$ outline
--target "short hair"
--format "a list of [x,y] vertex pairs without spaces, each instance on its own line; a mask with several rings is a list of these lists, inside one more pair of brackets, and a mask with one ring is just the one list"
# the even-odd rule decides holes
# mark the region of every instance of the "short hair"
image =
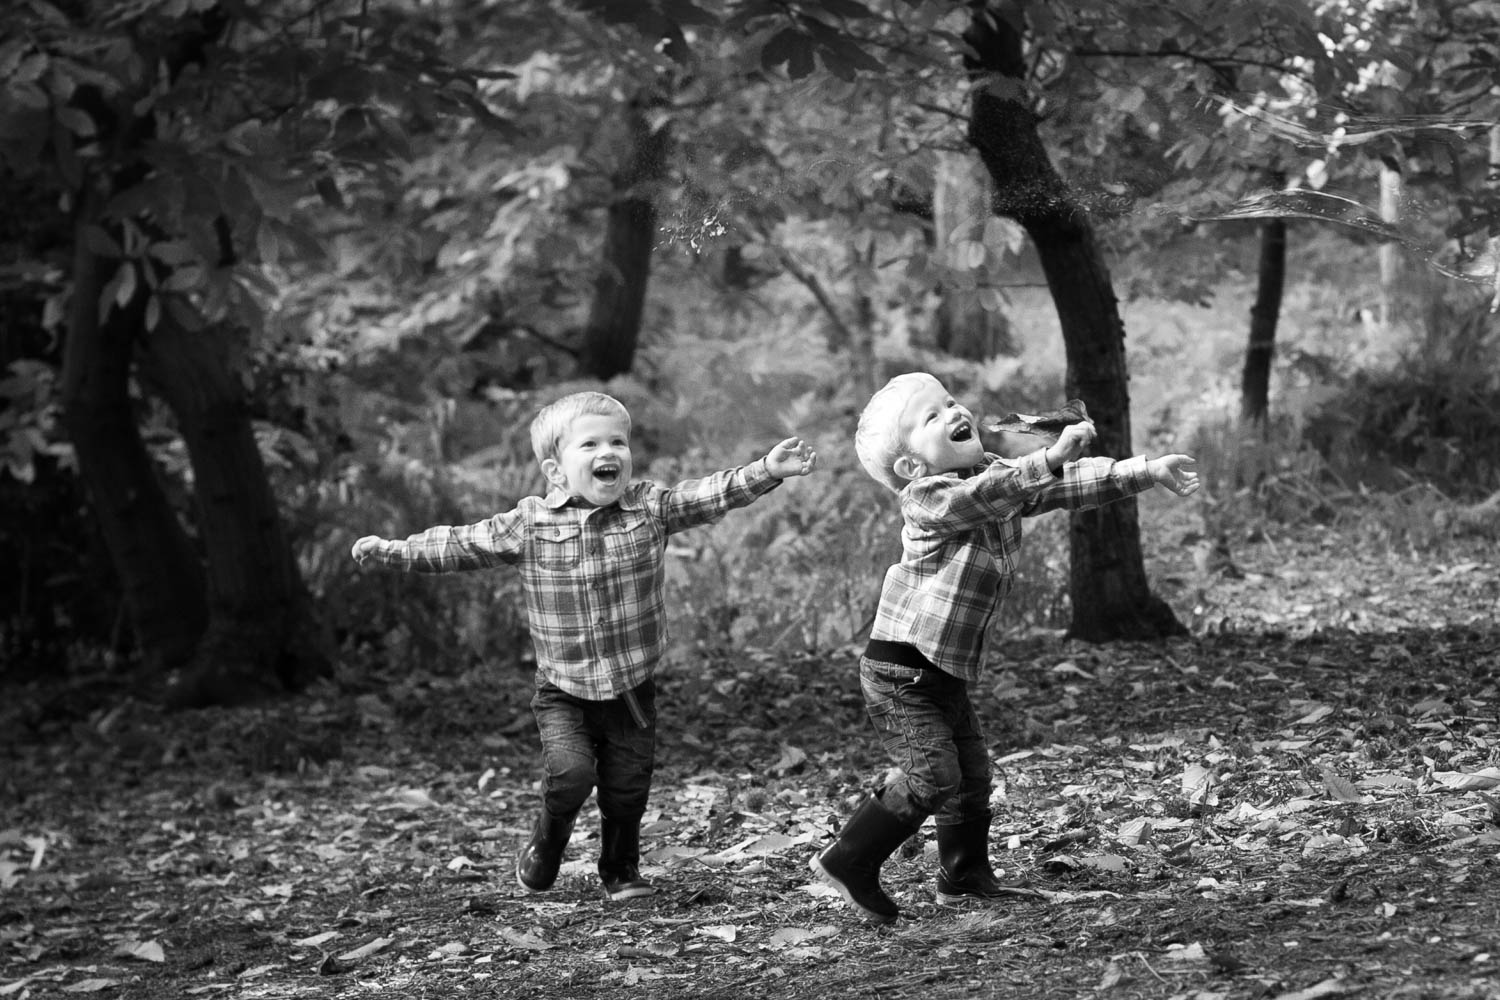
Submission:
[[935,376],[924,372],[912,372],[895,376],[873,395],[862,411],[855,436],[855,450],[861,464],[872,477],[892,491],[899,492],[908,482],[894,472],[894,464],[899,457],[908,453],[907,441],[901,426],[900,417],[911,397],[922,384],[930,383],[941,384]]
[[623,418],[628,431],[631,422],[629,413],[625,406],[612,396],[596,391],[584,391],[565,396],[543,407],[533,419],[530,428],[531,443],[535,457],[539,464],[548,459],[557,457],[560,441],[573,421],[582,416],[592,414]]

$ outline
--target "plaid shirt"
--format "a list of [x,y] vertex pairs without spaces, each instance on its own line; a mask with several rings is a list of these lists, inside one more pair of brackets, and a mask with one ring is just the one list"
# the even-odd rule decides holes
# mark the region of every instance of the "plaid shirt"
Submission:
[[745,506],[781,484],[760,461],[667,488],[651,482],[633,482],[617,503],[598,508],[570,504],[568,493],[554,489],[544,497],[524,497],[513,510],[466,527],[439,526],[401,540],[384,540],[369,559],[405,571],[437,573],[513,565],[519,566],[540,676],[579,698],[602,700],[620,695],[649,679],[665,645],[664,561],[667,536],[721,519],[731,509]]
[[903,557],[887,571],[870,638],[910,644],[941,670],[967,681],[977,681],[984,661],[990,624],[1004,597],[1010,592],[1022,533],[1020,518],[1058,509],[1079,510],[1106,504],[1145,491],[1155,484],[1143,456],[1121,461],[1102,458],[1084,459],[1065,465],[1059,478],[1050,471],[1042,449],[1013,462],[991,454],[966,476],[953,473],[925,477],[909,483],[900,493]]

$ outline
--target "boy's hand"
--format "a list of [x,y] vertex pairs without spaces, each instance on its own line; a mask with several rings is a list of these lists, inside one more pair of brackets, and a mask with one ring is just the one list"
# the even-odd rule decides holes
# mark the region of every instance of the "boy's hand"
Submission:
[[779,479],[810,474],[815,469],[817,456],[815,451],[800,438],[794,437],[782,441],[773,447],[765,458],[767,470],[773,477]]
[[1046,458],[1048,466],[1055,471],[1067,463],[1078,459],[1095,439],[1096,433],[1092,420],[1067,425],[1060,433],[1058,441],[1047,449]]
[[377,536],[364,536],[357,540],[352,547],[351,554],[355,561],[362,564],[376,551],[382,540]]
[[1156,483],[1181,496],[1187,496],[1197,491],[1199,487],[1199,479],[1197,473],[1192,470],[1196,463],[1190,456],[1179,454],[1170,454],[1147,462],[1147,467]]

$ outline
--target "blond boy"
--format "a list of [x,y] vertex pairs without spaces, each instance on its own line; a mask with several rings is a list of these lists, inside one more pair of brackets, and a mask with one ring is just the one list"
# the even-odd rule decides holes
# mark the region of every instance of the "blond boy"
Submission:
[[856,452],[867,473],[899,495],[903,523],[901,560],[887,570],[871,637],[860,662],[861,686],[870,718],[900,774],[862,802],[831,844],[812,859],[809,866],[867,918],[880,924],[896,919],[900,910],[880,886],[879,871],[886,858],[931,815],[935,815],[939,860],[936,895],[940,902],[991,901],[1013,892],[999,883],[988,859],[991,777],[989,756],[968,689],[981,676],[990,622],[1010,589],[1022,534],[1020,518],[1058,509],[1080,510],[1116,501],[1159,485],[1185,497],[1199,487],[1191,458],[1183,455],[1121,460],[1079,457],[1096,436],[1091,422],[1069,425],[1053,444],[1012,462],[984,452],[972,413],[928,373],[910,373],[891,379],[865,406],[856,435]]
[[365,536],[353,545],[353,558],[407,571],[439,573],[512,565],[519,567],[538,664],[532,706],[542,742],[543,800],[529,841],[518,855],[514,873],[525,890],[537,893],[552,888],[578,812],[594,789],[602,818],[598,871],[605,893],[614,900],[649,895],[656,890],[639,872],[639,831],[653,773],[656,714],[653,674],[665,646],[664,557],[668,535],[712,522],[770,492],[786,477],[810,474],[817,454],[799,438],[787,438],[750,465],[668,487],[632,480],[631,419],[624,405],[601,392],[572,393],[542,409],[531,424],[532,449],[551,488],[544,497],[524,497],[515,508],[466,527],[439,526],[398,541]]

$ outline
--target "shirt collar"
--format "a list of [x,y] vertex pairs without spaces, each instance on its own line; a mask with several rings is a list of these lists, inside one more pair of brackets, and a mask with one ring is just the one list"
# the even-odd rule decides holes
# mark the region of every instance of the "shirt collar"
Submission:
[[[543,498],[543,503],[549,510],[558,511],[570,505],[570,501],[575,499],[566,491],[553,486]],[[644,506],[639,491],[634,488],[633,482],[615,505],[627,509],[635,509]],[[577,503],[572,506],[582,506]]]

